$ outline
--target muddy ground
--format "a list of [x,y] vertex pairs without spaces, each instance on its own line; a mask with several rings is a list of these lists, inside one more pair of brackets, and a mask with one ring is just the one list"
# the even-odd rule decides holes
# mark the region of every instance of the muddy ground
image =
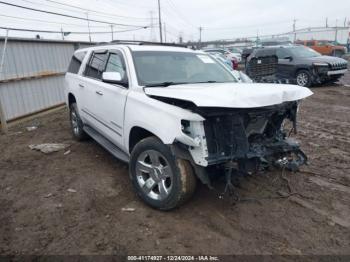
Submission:
[[[286,172],[283,177],[279,169],[243,179],[239,192],[241,200],[235,203],[229,197],[219,198],[224,184],[220,180],[215,182],[216,191],[199,185],[193,199],[181,208],[168,212],[156,211],[143,204],[135,194],[128,177],[128,166],[115,159],[94,141],[80,143],[72,140],[66,109],[62,110],[13,127],[7,135],[0,135],[0,222],[0,254],[180,254],[350,254],[350,87],[336,85],[325,87],[312,88],[315,94],[303,102],[300,113],[298,138],[302,143],[302,147],[309,157],[309,166],[304,166],[300,172],[295,174]],[[48,155],[28,149],[28,144],[53,143],[69,143],[70,154],[66,154],[62,151]],[[26,131],[25,126],[38,125],[35,131]],[[125,207],[136,209],[132,212],[121,211]]]

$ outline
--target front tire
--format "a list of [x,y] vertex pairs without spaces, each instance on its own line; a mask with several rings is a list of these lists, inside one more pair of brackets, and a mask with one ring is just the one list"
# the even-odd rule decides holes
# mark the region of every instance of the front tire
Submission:
[[131,153],[129,173],[135,190],[138,195],[144,202],[153,207],[162,210],[169,210],[179,206],[187,201],[194,193],[196,186],[196,179],[189,161],[177,158],[172,153],[169,147],[163,144],[160,140],[155,137],[149,137],[140,141],[134,148]]
[[305,87],[310,87],[312,83],[312,78],[310,72],[306,70],[299,70],[296,75],[296,81],[297,85]]

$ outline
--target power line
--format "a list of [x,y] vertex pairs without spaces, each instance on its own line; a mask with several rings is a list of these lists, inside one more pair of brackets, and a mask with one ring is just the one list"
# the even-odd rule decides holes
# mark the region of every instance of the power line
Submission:
[[222,28],[218,27],[204,27],[205,30],[229,30],[236,29],[247,28],[264,27],[266,26],[279,24],[284,23],[290,23],[290,20],[283,20],[285,21],[274,22],[262,24],[253,25],[241,26],[223,27]]
[[185,22],[191,26],[195,28],[197,26],[195,26],[183,15],[179,12],[178,13],[178,8],[176,8],[175,4],[171,1],[173,0],[168,0],[169,5],[172,9],[174,12],[175,13],[176,13],[179,18],[180,18]]
[[[63,34],[61,33],[78,34],[109,34],[112,32],[110,31],[101,31],[89,32],[65,31],[46,30],[28,29],[23,28],[5,27],[0,27],[0,29],[3,29],[13,31],[33,32],[44,33],[58,33]],[[129,29],[123,30],[113,31],[113,33],[119,33],[126,32],[135,31],[148,28],[149,27],[141,27],[139,28],[133,29]]]
[[[12,16],[1,14],[0,13],[0,17],[4,17],[8,18],[21,20],[28,21],[32,21],[44,23],[58,24],[61,25],[68,25],[74,27],[86,27],[86,25],[79,24],[75,24],[60,22],[56,22],[43,20],[39,19],[29,18],[22,17]],[[100,28],[105,28],[108,26],[91,26],[89,27]]]
[[[149,20],[148,18],[140,17],[135,17],[127,16],[117,15],[113,13],[104,12],[100,11],[97,11],[89,9],[74,5],[63,3],[57,1],[51,0],[45,0],[48,2],[54,3],[60,5],[71,7],[77,9],[82,10],[86,12],[87,11],[92,13],[96,13],[103,14],[106,16],[111,17],[118,17],[132,19]],[[27,1],[29,0],[25,0]]]
[[60,13],[42,10],[23,6],[0,1],[0,4],[2,4],[24,9],[43,13],[50,14],[67,17],[77,19],[94,22],[99,23],[101,23],[111,25],[111,24],[116,25],[132,27],[139,27],[139,25],[134,25],[117,23],[104,21],[97,20],[84,18]]
[[[36,5],[46,6],[52,8],[58,9],[66,11],[78,13],[82,13],[82,11],[74,10],[70,8],[59,7],[57,6],[50,5],[46,3],[40,3],[28,0],[20,0],[20,1]],[[46,1],[48,0],[44,0]]]

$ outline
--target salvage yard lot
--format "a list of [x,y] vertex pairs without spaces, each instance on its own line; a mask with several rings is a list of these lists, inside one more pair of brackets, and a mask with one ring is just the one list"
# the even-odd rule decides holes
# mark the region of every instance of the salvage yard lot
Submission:
[[[128,176],[128,166],[117,160],[92,140],[82,143],[72,140],[67,113],[65,109],[13,127],[7,135],[0,135],[1,154],[0,159],[0,254],[197,254],[350,254],[350,88],[339,85],[313,88],[314,95],[303,102],[300,112],[298,138],[309,158],[309,166],[302,167],[301,172],[296,174],[276,170],[242,179],[239,191],[241,200],[234,203],[230,197],[220,197],[224,184],[220,179],[214,183],[216,190],[210,190],[200,184],[193,199],[179,209],[168,212],[154,210],[142,203],[135,195]],[[47,154],[29,149],[28,145],[41,143],[65,143],[70,145],[68,155],[63,151]],[[24,127],[38,125],[37,130],[27,131]]]

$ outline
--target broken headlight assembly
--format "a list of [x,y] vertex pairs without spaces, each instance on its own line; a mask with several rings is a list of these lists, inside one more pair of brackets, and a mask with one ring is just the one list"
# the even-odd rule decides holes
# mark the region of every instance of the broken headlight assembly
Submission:
[[204,126],[202,121],[195,121],[181,120],[181,130],[184,135],[177,139],[184,144],[189,146],[189,150],[195,163],[202,166],[207,166],[208,162],[207,163],[208,152],[205,133],[204,130]]

